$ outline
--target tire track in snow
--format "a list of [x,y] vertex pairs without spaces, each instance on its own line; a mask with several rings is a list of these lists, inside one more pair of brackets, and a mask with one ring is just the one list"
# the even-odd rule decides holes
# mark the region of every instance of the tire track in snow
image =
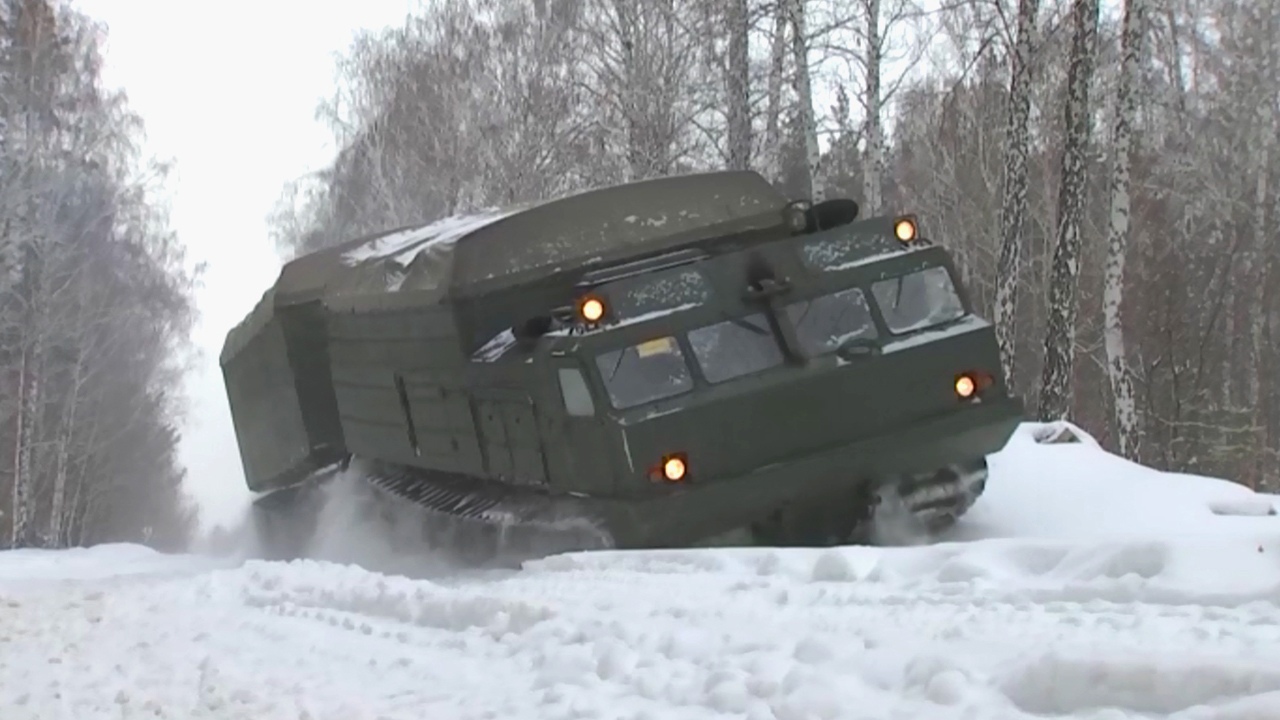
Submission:
[[[524,574],[456,591],[409,580],[351,576],[343,582],[317,571],[305,582],[272,579],[266,567],[246,596],[250,603],[310,609],[315,619],[357,629],[356,613],[466,635],[452,640],[453,649],[533,668],[545,701],[574,697],[571,687],[597,691],[611,682],[611,696],[644,698],[692,711],[708,706],[719,711],[778,716],[816,711],[820,717],[847,707],[834,697],[865,707],[867,695],[909,697],[933,709],[989,706],[995,693],[1004,696],[1006,709],[1063,713],[1111,705],[1143,712],[1175,712],[1237,693],[1260,694],[1274,689],[1267,667],[1279,666],[1280,627],[1275,606],[1262,601],[1233,608],[1127,602],[1056,600],[1042,604],[1017,593],[946,583],[917,582],[907,587],[840,574],[820,555],[809,583],[797,584],[780,572],[779,556],[765,556],[763,572],[748,577],[720,559],[692,558],[689,565],[658,557],[648,568],[616,569],[602,576],[574,562],[587,556],[558,558]],[[1189,648],[1235,664],[1220,683],[1208,682],[1153,703],[1140,703],[1141,684],[1127,692],[1077,680],[1101,674],[1115,677],[1122,688],[1144,677],[1176,679],[1195,672],[1178,660]],[[1069,703],[1052,691],[1056,683],[1076,688]],[[431,648],[447,640],[417,635],[413,644]],[[958,654],[975,658],[972,668],[943,658]],[[1109,661],[1070,660],[1073,653],[1081,657],[1111,656],[1128,659]],[[1154,693],[1164,686],[1152,679],[1147,686]]]
[[[1023,719],[1051,714],[1074,718],[1170,717],[1179,720],[1243,720],[1275,717],[1280,684],[1280,611],[1267,599],[1210,607],[1080,598],[1082,583],[1092,583],[1105,599],[1120,585],[1140,597],[1169,564],[1156,553],[1068,554],[1026,549],[997,556],[940,551],[893,565],[878,554],[849,549],[821,552],[599,553],[549,558],[519,573],[474,580],[412,580],[321,562],[262,563],[161,580],[152,576],[3,590],[10,606],[0,605],[0,702],[5,720],[130,717],[373,720],[428,717],[471,718],[834,718]],[[1052,579],[1077,589],[1053,594]],[[1129,575],[1126,556],[1142,571]]]

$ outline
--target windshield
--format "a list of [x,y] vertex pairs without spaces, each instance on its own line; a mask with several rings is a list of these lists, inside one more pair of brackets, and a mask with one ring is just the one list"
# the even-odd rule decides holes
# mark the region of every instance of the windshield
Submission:
[[784,362],[783,353],[764,314],[754,314],[745,317],[730,320],[691,331],[688,335],[692,348],[704,375],[709,382],[717,383],[777,366]]
[[877,334],[870,308],[863,292],[857,288],[851,288],[836,293],[790,304],[785,311],[805,352],[814,356],[834,351],[842,345],[859,338],[875,338]]
[[693,389],[693,379],[684,355],[675,338],[668,336],[648,341],[623,349],[603,353],[596,358],[596,363],[613,406],[620,410],[680,394]]
[[879,281],[872,286],[873,295],[890,330],[895,334],[905,334],[944,323],[962,317],[965,313],[962,303],[945,267],[933,267],[896,278]]

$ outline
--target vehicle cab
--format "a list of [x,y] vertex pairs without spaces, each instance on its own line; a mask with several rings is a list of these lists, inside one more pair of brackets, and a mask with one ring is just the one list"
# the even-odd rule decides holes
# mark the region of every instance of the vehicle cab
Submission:
[[919,419],[962,410],[992,392],[1001,392],[992,326],[975,315],[946,250],[919,238],[914,217],[872,219],[723,252],[684,250],[622,268],[584,288],[576,303],[574,324],[544,337],[545,351],[555,366],[574,447],[581,449],[577,471],[596,479],[582,486],[627,496],[666,491],[688,482],[713,483],[888,432]]

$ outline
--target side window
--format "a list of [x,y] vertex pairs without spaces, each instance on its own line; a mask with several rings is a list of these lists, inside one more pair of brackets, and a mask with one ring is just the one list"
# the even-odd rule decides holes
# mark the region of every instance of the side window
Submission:
[[614,407],[620,409],[632,407],[681,394],[692,389],[693,379],[684,356],[675,338],[668,336],[658,338],[623,349],[603,353],[596,358],[597,366]]
[[718,383],[780,365],[784,362],[782,351],[764,315],[755,314],[749,316],[704,327],[689,332],[689,340],[699,364],[708,381]]
[[834,351],[843,344],[859,338],[874,338],[877,334],[870,308],[862,291],[857,288],[851,288],[839,292],[791,304],[786,309],[787,315],[795,328],[797,336],[806,352],[814,356]]
[[872,287],[872,293],[890,330],[895,334],[904,334],[920,330],[962,317],[966,313],[946,268],[938,266],[877,282]]
[[595,414],[594,402],[591,395],[589,387],[581,370],[574,368],[558,368],[559,383],[565,408],[569,416],[582,417],[589,417]]

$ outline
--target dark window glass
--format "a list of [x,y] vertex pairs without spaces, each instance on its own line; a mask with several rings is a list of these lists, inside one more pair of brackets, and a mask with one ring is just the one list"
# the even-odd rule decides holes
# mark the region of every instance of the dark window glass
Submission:
[[675,338],[667,336],[655,339],[623,349],[602,353],[595,360],[614,407],[623,409],[674,396],[690,390],[693,386],[693,380],[684,356]]
[[689,333],[689,340],[702,371],[710,382],[718,383],[780,365],[783,361],[783,354],[764,315],[757,314],[697,329]]
[[945,267],[933,267],[902,276],[877,282],[872,287],[873,296],[890,330],[895,334],[904,334],[935,326],[962,317],[965,313],[962,303]]
[[793,303],[786,308],[787,315],[794,327],[803,348],[809,355],[818,355],[834,351],[843,344],[859,338],[874,338],[877,334],[870,309],[863,292],[857,288],[850,288],[839,292],[804,301]]

